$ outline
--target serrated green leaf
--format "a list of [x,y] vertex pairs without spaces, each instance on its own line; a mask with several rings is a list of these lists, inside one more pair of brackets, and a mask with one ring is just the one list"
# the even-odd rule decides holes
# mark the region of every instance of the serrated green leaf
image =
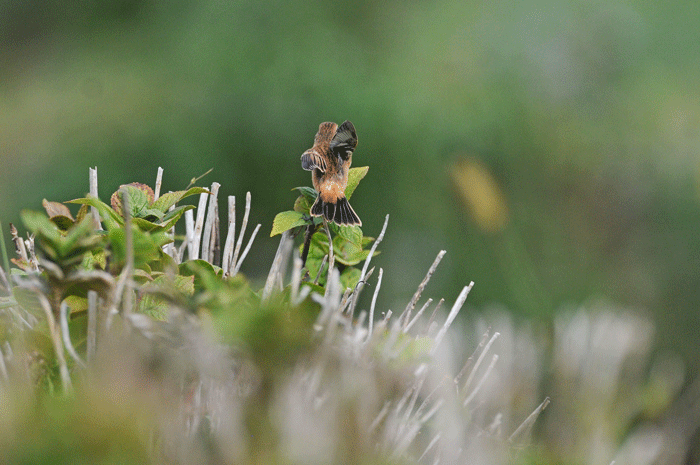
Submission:
[[119,188],[125,190],[127,195],[129,211],[132,218],[141,218],[147,215],[144,214],[150,205],[150,201],[146,192],[132,185],[126,185]]
[[307,221],[303,219],[303,214],[296,211],[286,211],[277,214],[273,221],[273,226],[269,237],[271,237],[286,231],[295,227],[306,225]]
[[192,195],[196,195],[204,193],[210,193],[210,191],[201,187],[193,187],[185,191],[170,192],[162,195],[155,201],[151,207],[159,210],[165,212],[172,206],[176,204],[182,199]]
[[361,228],[358,226],[339,226],[337,236],[344,239],[362,249],[362,244],[363,234]]
[[348,178],[348,182],[345,191],[345,196],[349,200],[357,187],[360,181],[365,177],[369,169],[368,165],[363,167],[357,167],[349,169]]

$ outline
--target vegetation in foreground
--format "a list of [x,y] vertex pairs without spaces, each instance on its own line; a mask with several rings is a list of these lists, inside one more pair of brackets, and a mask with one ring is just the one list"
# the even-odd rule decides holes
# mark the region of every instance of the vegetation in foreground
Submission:
[[[647,321],[604,305],[562,313],[547,345],[534,329],[518,329],[506,318],[462,324],[454,323],[474,283],[465,286],[451,307],[421,296],[445,253],[441,250],[405,309],[378,311],[375,306],[384,271],[370,266],[389,222],[375,239],[364,236],[360,227],[335,227],[307,218],[315,191],[302,187],[293,209],[276,216],[271,235],[281,234],[279,248],[264,286],[255,290],[239,271],[261,226],[257,225],[244,248],[250,196],[237,234],[235,199],[229,198],[226,240],[222,241],[216,182],[208,189],[193,187],[160,195],[160,173],[154,189],[141,184],[123,185],[106,204],[92,195],[70,202],[82,205],[75,217],[64,204],[44,201],[46,213],[22,212],[27,239],[12,231],[17,254],[10,269],[7,252],[2,273],[0,387],[4,413],[0,418],[0,444],[4,463],[615,463],[683,463],[698,419],[695,395],[677,396],[683,381],[683,366],[672,358],[648,362],[653,329]],[[368,169],[354,168],[346,192],[348,199]],[[361,309],[358,298],[365,287],[373,288],[369,309]],[[178,204],[188,196],[199,196],[198,207]],[[184,216],[186,234],[178,236],[173,228]],[[96,172],[91,170],[91,191],[96,192]],[[294,234],[303,238],[297,249]]]

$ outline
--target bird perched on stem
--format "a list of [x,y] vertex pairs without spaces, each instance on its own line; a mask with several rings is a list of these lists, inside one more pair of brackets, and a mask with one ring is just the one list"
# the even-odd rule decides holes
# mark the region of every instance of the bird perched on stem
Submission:
[[352,154],[358,141],[354,126],[350,121],[346,121],[339,126],[332,122],[321,123],[314,139],[313,147],[304,152],[301,157],[302,168],[308,171],[312,171],[312,183],[319,195],[311,208],[311,216],[320,216],[339,225],[351,226],[356,225],[361,226],[361,221],[350,205],[345,195],[345,190],[348,180],[348,174],[352,159]]

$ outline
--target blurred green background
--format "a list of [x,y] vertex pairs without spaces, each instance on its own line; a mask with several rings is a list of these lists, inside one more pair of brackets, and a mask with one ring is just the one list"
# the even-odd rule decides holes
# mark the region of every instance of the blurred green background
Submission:
[[386,271],[378,308],[402,309],[441,248],[449,252],[424,295],[452,300],[469,280],[477,283],[467,302],[478,311],[498,305],[526,318],[546,323],[556,311],[599,297],[653,316],[658,324],[659,345],[680,352],[696,373],[700,367],[697,345],[700,328],[700,209],[698,193],[700,122],[700,3],[688,1],[386,1],[314,1],[226,2],[210,0],[0,1],[0,218],[7,239],[7,222],[19,223],[20,208],[40,209],[42,198],[63,201],[82,196],[88,191],[88,166],[98,167],[101,199],[105,200],[120,184],[137,181],[153,185],[158,165],[165,169],[164,190],[179,189],[211,167],[215,170],[199,184],[222,183],[220,200],[234,193],[242,206],[246,190],[253,194],[252,222],[264,225],[243,271],[253,280],[262,280],[270,265],[279,239],[267,237],[275,213],[291,208],[296,195],[291,188],[310,184],[310,174],[300,168],[299,155],[310,146],[320,121],[353,121],[360,137],[353,164],[371,168],[352,200],[367,235],[377,236],[386,214],[390,214],[389,228],[376,263]]

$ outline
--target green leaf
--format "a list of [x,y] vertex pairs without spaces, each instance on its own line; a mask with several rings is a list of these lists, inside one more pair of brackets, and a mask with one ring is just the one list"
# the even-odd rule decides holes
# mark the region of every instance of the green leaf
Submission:
[[210,191],[201,187],[194,187],[184,191],[170,192],[162,195],[155,201],[151,207],[159,210],[164,213],[172,206],[176,204],[185,197],[206,193],[210,193]]
[[[167,232],[146,232],[136,227],[132,227],[133,239],[134,261],[135,267],[141,268],[151,262],[160,258],[163,254],[161,247],[172,239],[168,237]],[[120,266],[125,262],[126,254],[125,233],[125,229],[118,229],[110,230],[108,234],[111,246],[114,253],[114,262]]]
[[358,248],[362,248],[363,233],[359,226],[340,226],[337,233],[337,237],[344,239],[352,244],[357,246]]
[[101,201],[96,197],[88,196],[89,197],[76,199],[66,202],[67,203],[71,203],[87,205],[97,208],[102,220],[108,229],[114,229],[112,228],[123,226],[124,222],[123,218],[114,210],[108,205]]
[[196,208],[192,205],[183,205],[175,208],[172,211],[168,211],[166,215],[163,218],[161,224],[164,229],[167,230],[174,226],[180,218],[186,211]]
[[313,206],[313,201],[311,201],[301,194],[296,200],[293,208],[294,211],[309,215],[312,204]]
[[157,231],[162,230],[162,227],[157,223],[148,220],[143,218],[132,218],[132,223],[138,227],[141,230],[145,232]]
[[168,310],[171,306],[168,300],[163,296],[175,294],[190,296],[194,295],[194,276],[168,275],[162,275],[152,281],[145,284],[140,288],[143,296],[140,300],[138,310],[156,319],[161,320],[167,319]]
[[146,212],[150,205],[150,201],[146,192],[132,185],[126,185],[119,188],[125,190],[127,195],[129,211],[133,219],[134,218],[142,218],[146,216]]
[[350,199],[355,190],[359,183],[366,175],[368,171],[369,167],[365,166],[366,167],[358,167],[350,169],[348,175],[348,183],[345,190],[345,195],[347,199]]
[[270,237],[274,236],[295,227],[306,225],[307,221],[303,219],[303,214],[296,211],[286,211],[277,214],[273,221],[273,225]]
[[20,212],[20,218],[27,229],[36,235],[42,235],[54,242],[58,242],[62,236],[57,225],[56,225],[48,219],[44,213],[28,210],[24,210]]
[[310,187],[305,186],[301,187],[297,187],[291,190],[299,190],[300,193],[308,200],[312,203],[315,201],[318,194],[315,189],[314,189]]
[[347,267],[340,276],[340,281],[342,285],[346,288],[354,288],[359,281],[362,272],[358,269],[353,267]]

